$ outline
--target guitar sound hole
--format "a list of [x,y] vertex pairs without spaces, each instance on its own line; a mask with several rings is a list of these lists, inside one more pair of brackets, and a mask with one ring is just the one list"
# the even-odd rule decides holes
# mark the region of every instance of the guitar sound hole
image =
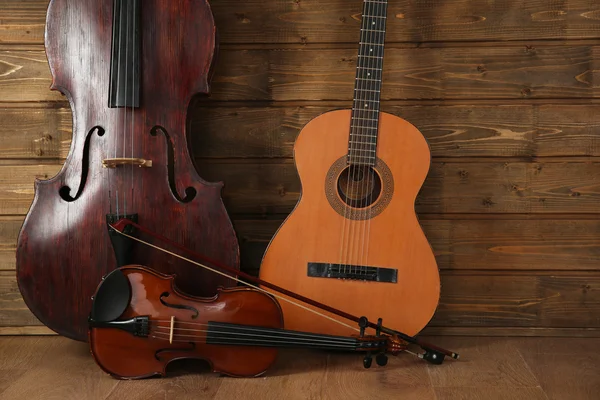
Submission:
[[338,193],[343,202],[349,206],[355,208],[365,208],[370,206],[376,202],[380,196],[382,189],[382,183],[379,175],[371,166],[355,165],[350,165],[345,168],[339,176],[337,184]]

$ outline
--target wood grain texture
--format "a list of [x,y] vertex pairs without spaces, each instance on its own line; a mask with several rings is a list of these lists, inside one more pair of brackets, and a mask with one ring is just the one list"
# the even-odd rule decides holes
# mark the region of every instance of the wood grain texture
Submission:
[[[558,220],[514,219],[505,220],[487,219],[456,219],[450,220],[424,219],[420,222],[433,249],[440,270],[475,270],[506,271],[507,274],[521,270],[528,271],[567,271],[598,270],[597,258],[600,251],[600,221],[583,219]],[[241,268],[257,276],[261,259],[268,244],[283,220],[258,220],[236,219],[234,223],[241,249]],[[23,220],[23,215],[12,217],[0,217],[0,270],[15,270],[15,259],[16,239]]]
[[38,107],[34,108],[0,108],[0,125],[2,129],[0,133],[0,142],[3,143],[0,158],[13,160],[28,159],[50,160],[65,159],[70,148],[72,134],[71,111],[65,108]]
[[[418,214],[439,213],[483,213],[487,214],[506,213],[596,213],[600,211],[600,163],[596,162],[473,162],[433,162],[423,188],[417,198],[416,209]],[[223,191],[225,204],[230,214],[248,214],[261,215],[289,213],[297,202],[300,192],[300,183],[293,162],[288,160],[237,162],[201,159],[197,162],[200,174],[209,181],[216,182],[222,181],[227,182]],[[33,182],[35,178],[49,179],[59,171],[61,165],[52,164],[18,166],[0,165],[0,214],[26,214],[33,198]]]
[[[508,2],[488,3],[475,0],[452,0],[441,3],[414,2],[401,0],[389,4],[388,42],[466,41],[479,40],[499,41],[529,39],[563,39],[598,38],[599,10],[595,0],[564,0],[550,4],[544,0],[516,0]],[[211,3],[217,24],[220,28],[223,43],[294,43],[353,42],[360,27],[360,2],[353,4],[343,0],[306,0],[282,3],[275,0],[253,0],[241,2],[233,0],[216,0]],[[48,0],[1,0],[0,17],[4,21],[4,29],[0,31],[0,43],[42,43],[45,12]]]
[[[600,69],[599,46],[541,44],[534,47],[521,46],[472,48],[466,53],[463,47],[401,49],[390,47],[386,49],[386,64],[383,76],[382,100],[389,100],[514,99],[600,98],[596,74]],[[344,100],[350,102],[353,97],[353,86],[357,56],[355,49],[323,49],[312,46],[304,49],[276,49],[222,50],[217,61],[212,87],[212,99],[224,101],[241,100],[283,101],[304,100]],[[0,102],[65,101],[60,95],[48,90],[51,80],[44,52],[40,50],[0,50]]]
[[[533,353],[553,363],[543,365],[549,377],[555,378],[550,386],[543,377],[537,377],[538,359],[531,359],[519,339],[495,338],[449,338],[433,337],[427,339],[461,351],[461,362],[448,361],[442,366],[429,365],[407,354],[391,357],[387,366],[363,370],[361,358],[353,355],[307,351],[280,351],[278,361],[264,378],[252,379],[237,379],[220,377],[195,364],[181,363],[173,369],[174,377],[170,379],[153,379],[141,381],[117,381],[105,375],[92,361],[84,346],[59,337],[39,338],[22,338],[0,338],[0,350],[13,368],[1,369],[9,376],[0,397],[9,400],[25,398],[40,399],[85,399],[178,400],[199,399],[203,400],[256,399],[325,399],[329,400],[414,398],[419,399],[491,399],[530,400],[553,399],[595,400],[599,376],[593,373],[600,367],[598,360],[590,356],[581,371],[572,360],[579,361],[591,350],[598,347],[600,339],[586,339],[584,346],[581,339],[529,339],[526,346],[536,348],[543,346],[554,349],[558,345],[570,350],[557,355]],[[569,392],[565,390],[582,376],[587,379]],[[11,364],[15,356],[19,356],[30,362]],[[562,384],[566,389],[554,390]]]
[[[440,213],[482,213],[486,214],[509,213],[597,213],[600,209],[598,199],[600,187],[600,162],[551,162],[545,163],[501,162],[440,162],[434,160],[424,185],[416,201],[417,214]],[[209,180],[227,182],[223,193],[227,209],[234,214],[252,214],[265,216],[271,214],[288,214],[296,204],[301,189],[295,166],[291,161],[229,162],[197,160],[201,174]]]
[[[470,220],[465,218],[449,220],[431,219],[422,219],[420,223],[433,249],[440,270],[489,270],[513,272],[520,270],[555,271],[599,270],[597,258],[600,251],[600,221],[583,219],[556,220],[514,219],[504,220],[486,219]],[[241,248],[242,268],[247,271],[257,272],[263,255],[269,242],[283,221],[279,220],[249,220],[239,219],[234,222]]]
[[[493,333],[485,331],[491,327],[600,328],[600,275],[596,272],[575,274],[567,273],[524,274],[501,272],[480,273],[472,272],[457,273],[441,272],[442,291],[438,308],[429,326],[433,328],[442,327],[469,327],[478,328],[471,331],[480,334]],[[13,272],[0,272],[0,326],[36,326],[40,324],[24,304],[18,290]],[[506,328],[501,334],[510,333],[510,329]]]
[[[512,105],[508,101],[494,106],[463,105],[459,106],[391,106],[382,105],[383,110],[408,120],[420,130],[428,141],[433,157],[546,157],[569,156],[600,156],[600,143],[598,136],[600,125],[600,116],[597,105],[536,105],[532,104]],[[195,107],[192,116],[192,142],[194,155],[204,158],[254,158],[291,157],[293,145],[302,127],[312,119],[321,114],[338,107],[325,103],[320,106],[287,106],[280,104],[276,107]]]
[[[493,106],[382,106],[385,111],[408,120],[422,132],[428,141],[433,157],[547,157],[570,156],[600,156],[600,141],[597,134],[600,128],[600,116],[597,105],[515,105],[506,102]],[[204,103],[190,109],[192,150],[198,158],[287,158],[292,157],[292,146],[301,128],[313,118],[336,107],[333,102],[329,105],[316,103],[308,106],[286,106],[282,103],[275,107],[254,106],[228,107],[203,107]],[[69,150],[72,129],[70,109],[61,107],[0,108],[0,125],[4,127],[0,134],[0,141],[4,143],[0,157],[6,160],[65,159]]]

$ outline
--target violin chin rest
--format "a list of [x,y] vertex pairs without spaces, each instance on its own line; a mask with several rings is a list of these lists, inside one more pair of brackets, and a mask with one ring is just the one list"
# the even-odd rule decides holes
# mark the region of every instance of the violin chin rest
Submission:
[[127,308],[131,299],[131,286],[129,280],[126,276],[120,269],[116,269],[104,277],[93,298],[92,308],[90,316],[90,319],[97,322],[108,322],[113,321],[120,317]]

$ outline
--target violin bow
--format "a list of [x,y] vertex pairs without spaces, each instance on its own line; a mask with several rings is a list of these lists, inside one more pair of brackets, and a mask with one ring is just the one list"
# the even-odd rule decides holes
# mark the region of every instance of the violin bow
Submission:
[[[420,340],[419,338],[407,335],[397,330],[382,325],[381,319],[376,323],[370,321],[365,317],[358,317],[288,290],[238,270],[234,269],[200,254],[185,247],[126,218],[122,218],[112,225],[108,224],[110,228],[122,235],[156,249],[170,254],[183,260],[210,270],[219,274],[224,275],[241,283],[262,291],[324,317],[360,332],[361,337],[367,327],[375,329],[378,334],[382,332],[418,346],[425,352],[418,354],[405,350],[410,353],[433,364],[441,364],[446,356],[459,360],[459,354]],[[215,267],[216,269],[209,267],[125,233],[124,231],[127,226],[132,226],[145,233],[198,259]],[[359,324],[359,329],[297,303],[288,300],[242,280],[238,276],[253,283],[273,290],[284,295],[346,319]]]

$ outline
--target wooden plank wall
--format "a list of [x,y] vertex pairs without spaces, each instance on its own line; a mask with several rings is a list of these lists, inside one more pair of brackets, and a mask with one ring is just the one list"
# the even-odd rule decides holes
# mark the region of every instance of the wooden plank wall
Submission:
[[[414,123],[429,140],[433,156],[432,169],[415,206],[438,260],[443,284],[440,306],[427,332],[451,334],[567,335],[588,336],[600,334],[600,4],[595,0],[444,0],[436,1],[390,0],[382,108]],[[192,145],[201,175],[210,180],[225,180],[224,198],[239,233],[244,268],[255,273],[269,239],[298,199],[300,188],[292,158],[292,145],[303,124],[323,112],[351,106],[361,6],[361,0],[212,0],[212,5],[221,37],[221,51],[213,83],[213,97],[191,109]],[[71,121],[69,105],[59,93],[48,91],[51,79],[44,52],[43,37],[47,0],[0,0],[0,334],[47,332],[24,306],[15,283],[15,245],[18,231],[32,199],[34,178],[49,178],[58,171],[69,150]]]

